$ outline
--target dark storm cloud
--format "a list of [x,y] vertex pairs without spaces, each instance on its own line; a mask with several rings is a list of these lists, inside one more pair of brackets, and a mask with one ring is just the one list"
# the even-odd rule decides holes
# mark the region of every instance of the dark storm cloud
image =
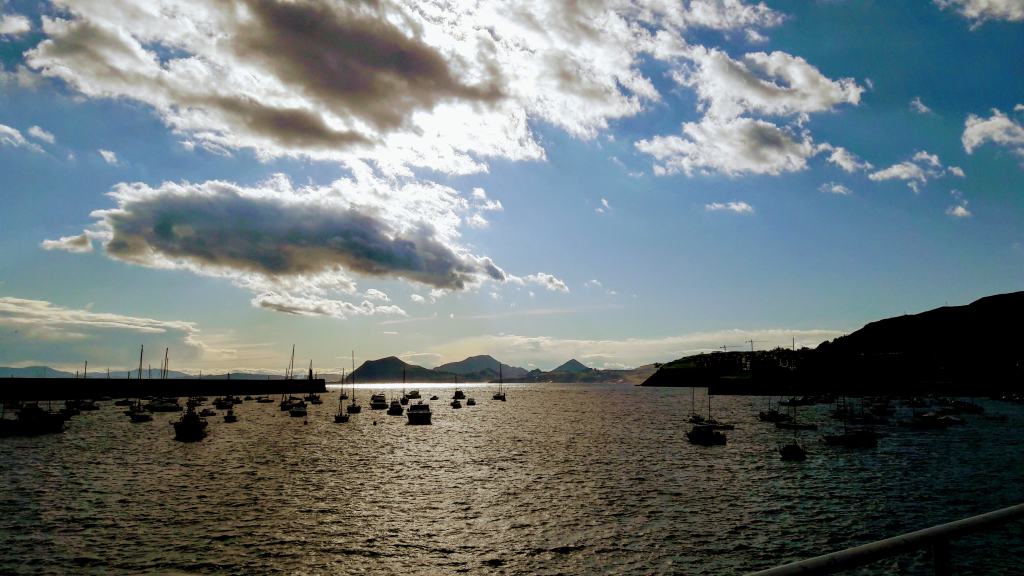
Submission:
[[254,19],[240,26],[232,47],[242,59],[261,61],[287,84],[301,88],[309,95],[336,112],[346,112],[371,123],[379,129],[398,128],[413,109],[430,109],[444,99],[459,99],[482,102],[494,102],[503,96],[495,66],[489,68],[493,76],[487,83],[477,86],[464,83],[457,78],[442,54],[415,36],[411,36],[389,21],[384,4],[352,2],[338,8],[306,1],[244,0]]
[[225,183],[213,182],[197,186],[172,186],[142,194],[120,193],[120,208],[100,213],[111,234],[105,250],[113,257],[145,265],[158,265],[157,259],[183,260],[198,266],[257,273],[271,278],[312,275],[340,268],[365,275],[383,277],[399,277],[444,289],[462,289],[485,275],[499,280],[505,274],[488,259],[459,253],[443,241],[432,225],[422,221],[401,232],[372,209],[361,209],[325,200],[284,199],[278,195],[255,195]]

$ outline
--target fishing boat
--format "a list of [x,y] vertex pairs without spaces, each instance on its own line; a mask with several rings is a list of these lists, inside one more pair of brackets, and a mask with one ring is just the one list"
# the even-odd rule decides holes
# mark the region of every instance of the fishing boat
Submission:
[[499,369],[499,385],[498,390],[492,397],[493,400],[502,401],[506,401],[506,394],[503,389],[503,385],[502,368],[500,361],[498,365]]
[[203,418],[195,411],[194,407],[188,407],[177,422],[172,423],[175,430],[175,440],[186,442],[192,442],[201,440],[206,436],[208,423],[205,418]]
[[217,415],[217,412],[215,410],[208,408],[204,408],[200,411],[199,415],[202,417],[212,417]]
[[432,395],[430,398],[430,400],[437,400],[440,398],[436,395]]
[[458,409],[462,408],[461,400],[457,399],[453,399],[450,404],[453,409]]
[[410,406],[406,413],[408,420],[408,424],[413,425],[427,425],[431,424],[431,419],[432,413],[429,405],[420,401],[415,404]]
[[371,410],[384,410],[388,409],[389,404],[384,393],[378,393],[373,395],[372,393],[369,406]]
[[232,409],[228,409],[226,413],[223,418],[225,423],[234,423],[238,421],[238,417],[237,416]]
[[690,431],[686,433],[687,439],[693,444],[705,446],[725,445],[727,440],[726,436],[711,426],[705,425],[694,425]]
[[466,405],[469,406],[475,406],[476,404],[475,398],[471,397],[470,396],[467,400]]
[[410,390],[407,395],[409,399],[420,399],[421,395],[418,389],[413,389],[415,390]]
[[399,416],[403,416],[404,409],[399,400],[393,399],[390,403],[390,405],[387,411],[387,415]]

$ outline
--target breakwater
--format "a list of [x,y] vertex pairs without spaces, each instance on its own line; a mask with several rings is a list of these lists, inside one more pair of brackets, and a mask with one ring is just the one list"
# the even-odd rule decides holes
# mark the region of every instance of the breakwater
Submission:
[[217,379],[195,378],[165,379],[112,379],[100,378],[78,379],[56,378],[1,378],[0,383],[0,400],[30,400],[75,399],[108,397],[117,398],[149,396],[172,397],[239,395],[300,394],[326,391],[325,380],[321,378],[307,379],[241,379],[227,378]]

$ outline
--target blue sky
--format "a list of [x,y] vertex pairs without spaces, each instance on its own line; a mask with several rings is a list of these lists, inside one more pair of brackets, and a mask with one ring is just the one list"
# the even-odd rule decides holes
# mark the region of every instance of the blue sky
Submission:
[[945,0],[933,2],[697,2],[490,3],[458,12],[419,2],[382,3],[378,8],[328,3],[225,2],[170,0],[149,3],[65,1],[47,3],[6,1],[0,12],[0,365],[131,366],[139,342],[154,350],[169,347],[177,367],[210,370],[283,368],[292,345],[325,370],[344,366],[349,349],[362,359],[394,354],[427,366],[486,352],[512,364],[550,368],[573,356],[596,367],[633,366],[727,345],[815,344],[879,318],[1021,289],[1024,278],[1024,73],[1024,1]]

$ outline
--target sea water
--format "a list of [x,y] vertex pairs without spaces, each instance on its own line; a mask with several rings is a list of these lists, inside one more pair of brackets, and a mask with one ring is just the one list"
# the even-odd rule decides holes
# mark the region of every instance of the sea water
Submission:
[[[292,418],[275,404],[245,403],[236,407],[237,424],[211,417],[207,439],[189,444],[173,441],[172,414],[156,414],[152,423],[132,424],[111,401],[70,421],[63,435],[0,439],[0,573],[440,574],[445,573],[549,574],[740,574],[1024,502],[1024,406],[981,399],[988,413],[1007,414],[1006,423],[966,415],[967,424],[942,431],[915,431],[886,425],[878,449],[854,450],[825,447],[819,434],[841,426],[827,416],[828,406],[800,408],[800,419],[821,423],[823,431],[798,433],[810,456],[802,463],[781,462],[776,448],[794,436],[756,420],[765,398],[714,397],[713,416],[736,425],[724,447],[699,447],[686,442],[691,390],[610,385],[512,384],[506,402],[491,401],[494,385],[463,385],[478,405],[455,410],[448,405],[453,388],[418,385],[424,398],[437,393],[432,426],[407,426],[405,418],[365,409],[344,425],[332,422],[338,403],[337,388],[324,395],[324,404],[310,406],[308,418]],[[1019,574],[1024,545],[1020,523],[957,542],[952,553],[958,574]],[[929,556],[923,552],[876,564],[860,574],[929,573]],[[398,395],[401,385],[358,387],[363,405],[374,390]],[[706,395],[698,388],[697,409],[707,410]]]

